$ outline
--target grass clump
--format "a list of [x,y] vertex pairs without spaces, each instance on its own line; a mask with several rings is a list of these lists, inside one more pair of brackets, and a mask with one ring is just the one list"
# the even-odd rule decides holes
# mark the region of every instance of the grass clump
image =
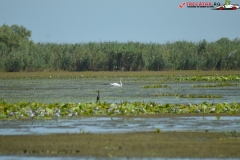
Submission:
[[238,75],[226,75],[218,76],[220,75],[217,75],[213,76],[184,76],[176,77],[175,80],[180,81],[207,81],[211,82],[224,81],[224,82],[231,81],[240,81],[240,76]]
[[222,96],[220,95],[207,94],[207,95],[202,94],[198,95],[193,94],[189,94],[183,95],[185,94],[170,93],[155,93],[154,96],[173,96],[181,98],[222,98]]
[[199,94],[201,95],[188,94],[186,95],[181,95],[178,97],[183,98],[222,98],[222,96],[221,95],[217,95],[207,94],[208,95],[201,94],[203,95]]
[[159,128],[158,127],[155,131],[155,133],[161,133],[161,129]]
[[237,86],[237,84],[227,83],[220,83],[218,84],[212,84],[198,85],[193,85],[192,88],[205,88],[218,87],[232,86]]
[[168,88],[170,86],[166,85],[148,85],[141,87],[147,89],[154,88]]

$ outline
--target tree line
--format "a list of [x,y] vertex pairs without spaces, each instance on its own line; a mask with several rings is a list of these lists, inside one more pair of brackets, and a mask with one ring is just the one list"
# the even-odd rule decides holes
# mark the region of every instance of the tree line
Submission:
[[226,38],[222,38],[214,42],[208,42],[204,39],[198,42],[178,41],[172,42],[168,42],[164,44],[152,43],[126,42],[127,43],[111,42],[96,42],[69,44],[43,43],[34,43],[31,39],[31,31],[27,30],[25,27],[16,25],[9,26],[5,24],[0,27],[0,71],[14,72],[23,71],[57,71],[61,70],[68,71],[136,71],[151,70],[153,71],[168,70],[233,70],[240,69],[240,39],[236,38],[232,40]]

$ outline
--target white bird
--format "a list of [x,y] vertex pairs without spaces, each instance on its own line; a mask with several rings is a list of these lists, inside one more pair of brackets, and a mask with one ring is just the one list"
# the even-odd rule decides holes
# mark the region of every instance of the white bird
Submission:
[[72,115],[72,111],[70,110],[68,110],[68,116],[71,117]]
[[228,56],[229,59],[233,53],[234,55],[234,53],[238,51],[237,50],[230,52]]
[[120,77],[120,84],[118,83],[110,83],[111,86],[118,87],[122,87],[122,80],[121,82],[122,79]]

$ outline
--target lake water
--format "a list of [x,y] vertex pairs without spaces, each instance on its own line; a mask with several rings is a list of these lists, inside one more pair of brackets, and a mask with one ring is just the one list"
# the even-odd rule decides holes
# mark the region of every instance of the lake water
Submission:
[[236,116],[224,116],[220,117],[206,116],[202,117],[198,116],[196,117],[182,117],[160,118],[130,118],[108,117],[96,117],[76,119],[67,119],[45,120],[0,120],[0,135],[12,135],[35,134],[42,134],[65,133],[119,133],[134,132],[155,131],[159,129],[164,132],[165,131],[200,131],[219,132],[223,132],[240,131],[240,117]]
[[[7,102],[31,101],[49,103],[61,102],[65,103],[70,102],[76,103],[83,102],[96,102],[97,90],[100,90],[101,102],[118,103],[124,101],[153,101],[157,103],[201,103],[205,101],[212,103],[225,102],[230,103],[234,101],[240,102],[240,86],[211,88],[192,88],[193,85],[204,84],[208,82],[180,82],[170,81],[166,78],[160,77],[153,77],[139,78],[133,77],[123,78],[123,86],[120,88],[113,88],[108,83],[118,82],[120,78],[89,78],[67,79],[53,79],[49,77],[49,79],[29,79],[29,78],[17,80],[0,80],[0,98]],[[211,116],[203,117],[183,117],[161,118],[134,118],[102,117],[80,118],[76,119],[72,118],[66,119],[42,120],[28,119],[30,120],[0,120],[0,135],[42,134],[65,133],[122,133],[131,132],[154,131],[159,128],[162,131],[196,131],[225,132],[240,131],[240,117],[234,116],[229,116],[215,117]],[[190,94],[213,94],[222,95],[222,98],[180,98],[176,96],[155,96],[156,93],[160,94],[163,93]],[[79,157],[45,157],[11,156],[0,155],[0,159],[19,159],[50,159],[54,160],[67,159],[79,159]],[[168,85],[170,88],[143,89],[143,86],[157,84]],[[100,159],[93,157],[81,157],[81,159]],[[140,159],[138,158],[126,158],[122,157],[116,159]],[[140,158],[143,159],[157,159],[155,158]]]
[[[89,78],[67,79],[31,79],[9,80],[0,80],[0,98],[8,102],[31,101],[48,103],[61,102],[65,103],[70,102],[76,103],[83,102],[96,102],[97,90],[100,90],[100,98],[102,102],[117,103],[124,101],[132,102],[133,101],[153,101],[157,103],[201,103],[205,101],[207,102],[214,103],[223,102],[232,103],[233,101],[240,102],[240,85],[229,87],[196,88],[192,88],[193,85],[204,84],[208,82],[184,82],[170,81],[166,78],[160,77],[134,78],[128,77],[123,79],[123,87],[111,87],[109,83],[114,82],[119,82],[119,78]],[[202,95],[206,94],[221,95],[223,98],[180,98],[177,96],[156,96],[156,94],[162,94],[165,93],[172,93],[185,95],[190,94]],[[156,84],[168,85],[168,88],[164,88],[146,89],[141,87],[148,85],[154,85]],[[210,84],[217,84],[215,83],[207,83]]]

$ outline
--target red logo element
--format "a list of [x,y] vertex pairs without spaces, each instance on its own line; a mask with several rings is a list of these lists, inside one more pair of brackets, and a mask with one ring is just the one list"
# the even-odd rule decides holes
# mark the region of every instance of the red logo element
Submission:
[[212,8],[212,10],[235,10],[240,9],[240,6],[237,4],[230,4],[229,5],[230,1],[227,3],[226,1],[224,5],[221,5],[220,2],[216,2],[218,3],[214,2],[215,3],[210,2],[202,2],[204,1],[196,2],[188,2],[187,1],[183,2],[184,3],[178,5],[178,6],[181,10],[185,5],[188,8]]
[[185,2],[183,3],[180,5],[179,4],[179,8],[181,8],[182,10],[182,8],[186,3]]

